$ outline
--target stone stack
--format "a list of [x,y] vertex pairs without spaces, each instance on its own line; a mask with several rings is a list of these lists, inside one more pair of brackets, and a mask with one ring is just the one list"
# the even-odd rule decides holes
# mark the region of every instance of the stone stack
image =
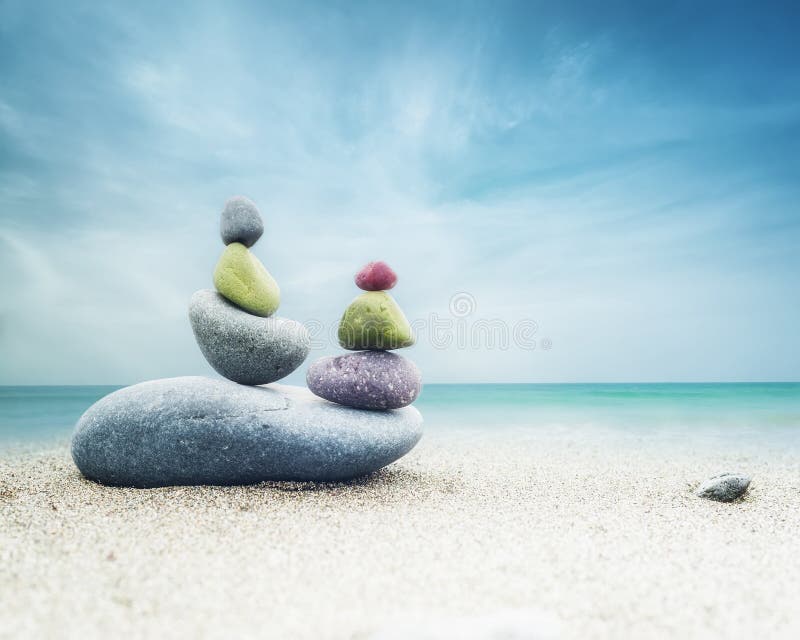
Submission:
[[[328,403],[303,388],[282,385],[260,386],[287,376],[305,360],[311,340],[303,324],[273,315],[281,302],[277,283],[250,250],[263,233],[263,222],[253,202],[243,197],[230,198],[222,214],[221,235],[226,247],[214,271],[215,290],[200,290],[192,296],[188,315],[199,346],[210,365],[226,379],[191,376],[146,381],[111,393],[87,409],[78,422],[72,439],[71,457],[85,477],[105,484],[135,487],[248,484],[269,480],[338,481],[365,475],[395,461],[414,447],[422,435],[423,418],[413,406],[392,411],[368,412]],[[394,348],[411,342],[407,323],[396,305],[375,314],[386,321],[388,310],[392,319],[381,330]],[[414,365],[370,360],[367,369],[372,368],[389,380],[419,379]],[[417,387],[388,393],[389,405],[398,406],[419,391]],[[383,350],[369,358],[398,358]]]
[[310,339],[306,328],[296,321],[273,316],[280,303],[280,292],[278,284],[256,256],[249,250],[263,234],[263,222],[255,204],[245,197],[237,196],[227,201],[221,217],[221,235],[226,247],[215,268],[213,278],[216,291],[202,290],[195,293],[190,302],[189,316],[196,340],[209,364],[221,375],[240,384],[257,385],[271,383],[288,375],[303,363],[309,351]]
[[421,387],[421,374],[414,363],[390,351],[411,346],[414,340],[408,321],[397,303],[387,291],[395,286],[398,277],[386,263],[380,261],[367,264],[355,277],[356,285],[366,292],[357,297],[345,311],[338,328],[338,339],[341,347],[358,353],[318,359],[309,369],[307,376],[308,387],[316,395],[332,402],[353,408],[377,410],[396,409],[409,405],[418,397]]

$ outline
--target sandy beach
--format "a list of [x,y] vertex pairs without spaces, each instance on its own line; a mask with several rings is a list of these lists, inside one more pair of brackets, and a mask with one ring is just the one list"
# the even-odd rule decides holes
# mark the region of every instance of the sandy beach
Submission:
[[[188,487],[141,490],[103,487],[83,479],[70,461],[66,445],[37,451],[7,453],[0,464],[0,636],[10,638],[43,637],[223,637],[367,639],[381,630],[441,616],[503,615],[508,611],[522,612],[564,638],[766,637],[795,639],[800,633],[800,459],[791,454],[762,456],[687,451],[675,456],[663,451],[571,446],[567,443],[472,443],[467,439],[428,437],[408,457],[369,478],[341,485],[267,484],[245,487]],[[695,498],[692,485],[709,474],[743,467],[755,477],[749,493],[741,503],[721,504]]]

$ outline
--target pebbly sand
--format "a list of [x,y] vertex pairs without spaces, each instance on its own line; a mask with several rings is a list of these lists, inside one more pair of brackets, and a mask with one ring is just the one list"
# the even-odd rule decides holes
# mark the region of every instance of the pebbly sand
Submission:
[[[655,448],[576,447],[565,443],[471,441],[428,436],[408,457],[367,479],[341,485],[269,484],[236,488],[192,487],[143,490],[107,488],[82,479],[70,461],[66,446],[35,452],[4,454],[0,465],[0,638],[70,638],[137,637],[367,639],[377,630],[439,616],[503,615],[509,609],[551,628],[562,638],[800,638],[800,456],[790,453],[759,456],[686,450],[679,455]],[[695,498],[691,488],[703,478],[730,469],[753,474],[750,492],[742,502],[723,505]]]

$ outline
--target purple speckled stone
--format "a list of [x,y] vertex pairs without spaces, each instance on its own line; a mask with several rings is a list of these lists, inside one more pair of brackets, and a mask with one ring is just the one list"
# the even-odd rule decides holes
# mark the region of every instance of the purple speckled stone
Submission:
[[421,373],[414,363],[396,354],[383,351],[361,351],[355,353],[332,357],[324,357],[313,363],[307,372],[307,384],[309,389],[318,396],[333,402],[350,407],[366,409],[395,409],[407,406],[417,398],[421,389]]

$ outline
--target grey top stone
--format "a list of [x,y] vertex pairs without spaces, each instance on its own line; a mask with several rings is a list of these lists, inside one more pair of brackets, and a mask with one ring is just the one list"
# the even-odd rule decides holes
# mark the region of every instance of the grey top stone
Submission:
[[223,242],[227,245],[234,242],[238,242],[250,248],[261,236],[264,230],[262,218],[254,202],[243,196],[234,196],[227,201],[221,215],[220,231]]
[[422,416],[412,407],[391,411],[372,412],[342,407],[317,398],[306,389],[279,385],[267,388],[238,385],[230,381],[200,377],[181,377],[144,382],[112,393],[91,406],[78,421],[72,442],[72,458],[85,477],[105,484],[138,487],[208,484],[213,485],[249,484],[269,480],[339,481],[368,474],[400,458],[415,446],[422,434]]
[[189,306],[189,317],[196,340],[207,361],[218,373],[235,382],[254,385],[271,383],[288,375],[303,363],[310,349],[310,336],[302,324],[293,320],[274,316],[266,318],[250,314],[240,309],[213,290],[199,290],[192,296]]
[[697,496],[722,502],[730,502],[742,496],[747,490],[752,479],[748,476],[743,474],[726,472],[708,479],[701,484],[696,491]]

